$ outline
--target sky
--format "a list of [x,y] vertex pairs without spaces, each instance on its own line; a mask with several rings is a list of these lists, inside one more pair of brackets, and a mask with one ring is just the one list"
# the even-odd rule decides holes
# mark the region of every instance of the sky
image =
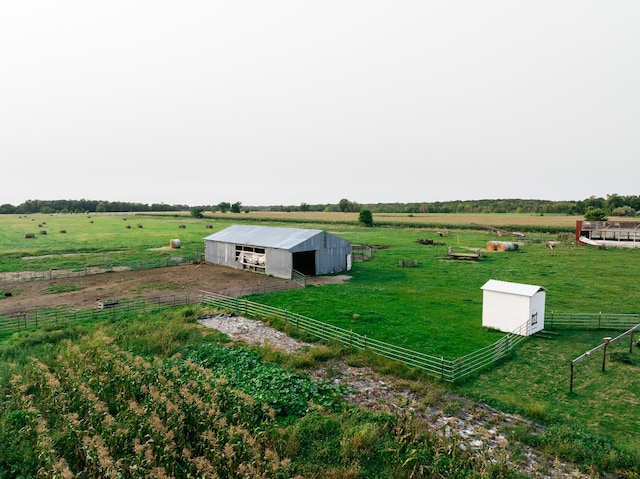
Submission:
[[518,198],[558,201],[640,194],[640,4],[637,0],[437,1],[324,0],[260,1],[79,1],[35,0],[1,2],[0,20],[0,203],[17,205],[27,200],[83,199],[201,206],[225,202],[258,205],[336,204],[343,199],[362,204]]

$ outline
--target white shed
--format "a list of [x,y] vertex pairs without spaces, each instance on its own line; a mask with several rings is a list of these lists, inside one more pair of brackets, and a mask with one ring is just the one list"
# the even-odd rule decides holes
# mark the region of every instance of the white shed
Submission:
[[528,336],[544,329],[544,324],[546,289],[540,286],[495,280],[491,279],[482,286],[483,294],[482,325],[502,331]]

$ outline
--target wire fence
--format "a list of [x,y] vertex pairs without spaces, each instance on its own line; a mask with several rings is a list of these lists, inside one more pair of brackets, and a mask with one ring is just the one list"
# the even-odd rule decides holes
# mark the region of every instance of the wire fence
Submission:
[[188,293],[159,296],[154,296],[143,299],[110,301],[89,309],[59,308],[51,308],[28,312],[22,312],[9,315],[0,315],[0,333],[12,333],[22,330],[80,322],[90,320],[97,320],[130,315],[136,313],[147,312],[163,308],[198,304],[202,302],[202,295],[196,295]]
[[139,270],[152,269],[173,266],[199,261],[201,254],[196,252],[193,257],[189,256],[173,256],[165,258],[152,260],[145,260],[139,259],[126,262],[89,265],[84,265],[78,268],[73,268],[51,269],[43,271],[25,271],[0,273],[0,284],[50,280],[86,276],[111,272]]
[[577,328],[582,329],[628,329],[640,323],[640,314],[635,314],[595,313],[558,313],[550,312],[545,315],[545,329]]
[[[37,310],[6,315],[0,314],[0,333],[11,333],[23,330],[88,320],[102,319],[119,315],[128,315],[147,312],[161,308],[184,306],[203,303],[203,293],[196,293],[185,292],[163,295],[156,295],[138,299],[113,299],[106,301],[98,301],[94,308],[86,308],[82,309],[65,306],[44,308]],[[224,290],[218,293],[226,297],[232,297],[274,292],[299,287],[297,283],[291,281],[287,282],[261,283],[248,288],[232,289]]]
[[[258,285],[251,288],[218,292],[201,292],[197,294],[188,293],[149,297],[137,300],[110,301],[89,309],[52,308],[31,312],[23,312],[7,316],[0,315],[0,333],[9,333],[21,330],[61,324],[148,312],[161,308],[200,304],[231,311],[244,316],[267,319],[272,318],[280,320],[319,339],[337,343],[347,347],[364,350],[424,371],[427,375],[449,382],[455,382],[489,368],[506,357],[530,335],[529,321],[488,346],[452,360],[411,350],[282,309],[247,300],[242,297],[251,294],[274,291],[299,286],[292,282],[269,285]],[[640,315],[635,314],[573,313],[552,313],[545,317],[545,327],[566,327],[579,328],[626,329],[640,324]]]
[[449,382],[454,382],[486,368],[508,356],[519,343],[524,340],[529,332],[529,323],[525,324],[513,332],[509,333],[493,344],[462,357],[452,360],[419,352],[381,341],[289,311],[250,301],[241,297],[232,297],[210,292],[203,292],[202,301],[206,304],[250,317],[278,319],[321,340],[332,341],[351,348],[370,351],[386,358],[398,361],[412,368],[420,369],[430,376]]

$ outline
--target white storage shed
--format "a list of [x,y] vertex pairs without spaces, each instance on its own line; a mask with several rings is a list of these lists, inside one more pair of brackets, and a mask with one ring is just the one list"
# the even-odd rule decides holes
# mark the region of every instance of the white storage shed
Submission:
[[349,241],[322,230],[244,225],[234,225],[204,238],[205,246],[205,261],[238,269],[245,269],[291,280],[294,270],[308,276],[323,275],[351,269],[351,261],[352,247]]
[[501,331],[528,336],[540,331],[544,328],[546,289],[540,286],[495,280],[491,279],[482,286],[483,294],[482,321],[483,326],[497,329]]

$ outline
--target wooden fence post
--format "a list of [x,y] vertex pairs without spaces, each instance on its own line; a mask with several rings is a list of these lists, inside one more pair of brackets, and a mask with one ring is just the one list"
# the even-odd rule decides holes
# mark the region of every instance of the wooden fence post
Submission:
[[607,337],[605,338],[604,339],[603,355],[602,362],[602,371],[605,371],[606,353],[607,347],[609,343],[611,338]]
[[572,392],[573,388],[574,369],[574,362],[572,361],[570,361],[570,392]]

